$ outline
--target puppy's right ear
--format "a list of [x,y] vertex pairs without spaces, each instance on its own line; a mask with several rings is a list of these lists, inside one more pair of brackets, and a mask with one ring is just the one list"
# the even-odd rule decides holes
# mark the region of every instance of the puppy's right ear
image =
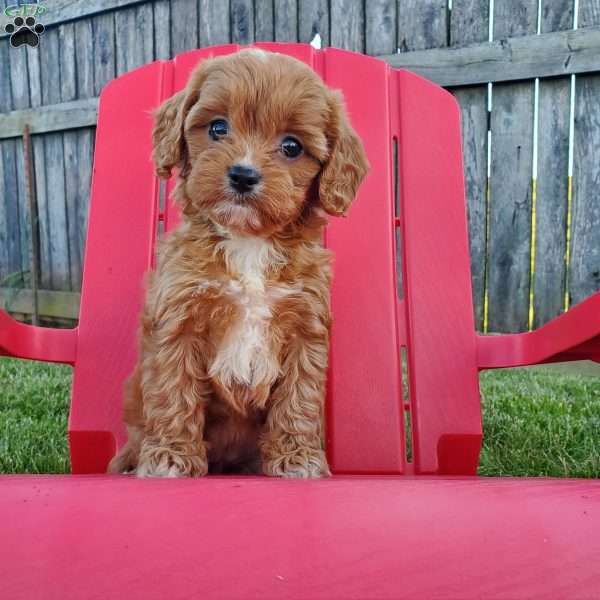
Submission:
[[164,102],[154,113],[154,126],[152,135],[153,141],[153,148],[152,157],[156,167],[156,174],[162,178],[169,178],[173,167],[180,165],[184,154],[183,125],[183,105],[187,90],[182,90]]

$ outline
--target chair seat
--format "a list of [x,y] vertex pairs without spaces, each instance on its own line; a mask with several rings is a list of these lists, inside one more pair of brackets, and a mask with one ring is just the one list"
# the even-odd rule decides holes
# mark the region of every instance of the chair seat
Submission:
[[209,598],[437,598],[596,597],[600,588],[600,481],[527,479],[457,478],[413,478],[389,476],[338,476],[322,481],[273,480],[264,478],[218,477],[195,480],[137,480],[129,476],[11,476],[0,479],[0,576],[3,597],[58,599],[105,598],[150,599]]

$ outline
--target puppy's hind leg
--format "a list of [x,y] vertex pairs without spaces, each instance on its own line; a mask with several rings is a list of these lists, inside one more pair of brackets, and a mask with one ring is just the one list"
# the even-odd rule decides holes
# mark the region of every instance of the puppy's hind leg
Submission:
[[108,467],[107,472],[113,474],[134,472],[137,467],[143,435],[143,427],[144,423],[140,368],[137,365],[131,376],[126,382],[124,388],[124,401],[123,412],[124,420],[127,426],[128,434],[128,441],[113,458],[110,462]]

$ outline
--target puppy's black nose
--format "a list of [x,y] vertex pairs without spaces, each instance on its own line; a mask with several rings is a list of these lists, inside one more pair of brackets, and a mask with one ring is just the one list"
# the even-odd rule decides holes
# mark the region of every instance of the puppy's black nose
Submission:
[[230,167],[228,171],[228,176],[232,187],[238,192],[242,194],[250,191],[259,183],[261,176],[257,170],[253,168],[237,164]]

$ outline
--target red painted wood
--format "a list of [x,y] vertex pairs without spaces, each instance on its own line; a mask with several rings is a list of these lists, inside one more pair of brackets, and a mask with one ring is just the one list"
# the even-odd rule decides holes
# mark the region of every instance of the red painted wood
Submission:
[[450,94],[431,83],[409,72],[400,71],[395,74],[399,104],[399,146],[398,150],[403,268],[409,374],[416,473],[476,474],[481,438],[480,400],[471,290],[470,270],[458,104]]
[[480,369],[510,367],[566,360],[594,359],[600,352],[600,293],[596,293],[553,320],[536,330],[528,333],[497,336],[477,336],[478,364]]
[[343,90],[351,122],[362,139],[371,167],[346,220],[331,218],[326,234],[326,245],[335,252],[334,277],[331,295],[333,319],[327,404],[328,412],[328,449],[334,471],[358,473],[401,473],[404,468],[404,432],[400,360],[399,326],[397,322],[394,234],[393,180],[391,155],[392,141],[388,89],[390,70],[382,61],[334,49],[324,50],[323,78],[330,87]]
[[129,477],[25,477],[4,477],[0,497],[0,578],[3,598],[56,600],[121,598],[151,600],[201,598],[374,598],[504,598],[596,598],[600,589],[600,482],[492,479],[439,479],[395,477],[336,477],[326,481],[293,481],[227,477],[198,480],[135,480]]
[[133,369],[137,350],[136,336],[143,297],[143,277],[150,265],[153,253],[157,218],[158,187],[151,160],[151,110],[160,104],[165,66],[161,63],[154,63],[114,80],[103,91],[100,102],[81,299],[78,346],[69,423],[72,469],[74,473],[103,472],[117,445],[123,443],[125,436],[121,412],[123,382]]
[[9,356],[26,359],[69,364],[74,364],[76,356],[77,340],[77,329],[57,329],[45,328],[23,324],[14,320],[4,311],[0,309],[0,356]]

